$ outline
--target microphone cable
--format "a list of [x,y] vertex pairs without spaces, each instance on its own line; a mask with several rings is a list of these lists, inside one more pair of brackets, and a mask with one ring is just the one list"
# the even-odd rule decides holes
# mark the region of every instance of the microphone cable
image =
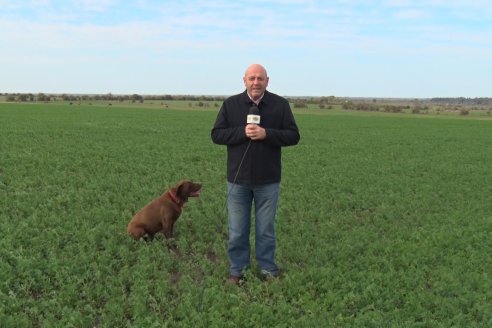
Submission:
[[[226,210],[227,208],[227,201],[230,195],[230,194],[234,187],[236,183],[236,181],[240,171],[245,158],[251,145],[252,141],[250,138],[247,146],[242,157],[232,183],[231,189],[227,192],[226,201]],[[250,107],[248,116],[252,114],[260,116],[259,115],[259,109],[257,105],[255,105]],[[249,124],[249,119],[248,122]]]
[[246,148],[239,164],[238,169],[233,180],[231,187],[227,194],[226,199],[226,211],[227,209],[227,201],[230,195],[230,194],[234,187],[238,176],[245,158],[251,145],[252,141],[251,139],[250,139]]

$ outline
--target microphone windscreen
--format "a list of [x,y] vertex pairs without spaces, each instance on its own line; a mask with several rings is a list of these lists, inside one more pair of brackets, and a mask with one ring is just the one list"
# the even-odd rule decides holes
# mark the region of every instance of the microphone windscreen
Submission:
[[249,112],[250,115],[260,115],[259,110],[257,106],[254,105],[250,107]]

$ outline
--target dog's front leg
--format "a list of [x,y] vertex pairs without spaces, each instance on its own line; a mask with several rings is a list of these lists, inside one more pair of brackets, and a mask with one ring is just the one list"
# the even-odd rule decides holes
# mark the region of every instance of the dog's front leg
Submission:
[[173,237],[173,224],[171,223],[166,223],[163,228],[164,228],[163,231],[164,234],[167,239],[172,239]]

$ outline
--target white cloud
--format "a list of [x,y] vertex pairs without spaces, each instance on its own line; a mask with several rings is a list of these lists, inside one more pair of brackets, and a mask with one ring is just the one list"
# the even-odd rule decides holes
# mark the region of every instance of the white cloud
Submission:
[[71,0],[70,2],[74,8],[74,10],[81,10],[89,12],[104,12],[114,5],[118,5],[119,1],[115,0]]
[[403,9],[405,10],[401,10],[394,12],[393,16],[398,19],[403,19],[414,20],[427,19],[432,17],[432,15],[427,11],[419,9]]

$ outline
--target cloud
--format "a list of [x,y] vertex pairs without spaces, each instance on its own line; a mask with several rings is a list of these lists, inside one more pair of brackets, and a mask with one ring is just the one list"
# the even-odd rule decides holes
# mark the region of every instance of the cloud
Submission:
[[427,11],[419,9],[407,9],[405,10],[401,10],[397,11],[392,15],[396,18],[399,19],[416,20],[427,19],[432,17],[432,15]]
[[71,0],[70,2],[76,11],[77,10],[82,10],[86,12],[105,12],[109,10],[112,6],[117,5],[118,5],[118,1],[114,0]]

